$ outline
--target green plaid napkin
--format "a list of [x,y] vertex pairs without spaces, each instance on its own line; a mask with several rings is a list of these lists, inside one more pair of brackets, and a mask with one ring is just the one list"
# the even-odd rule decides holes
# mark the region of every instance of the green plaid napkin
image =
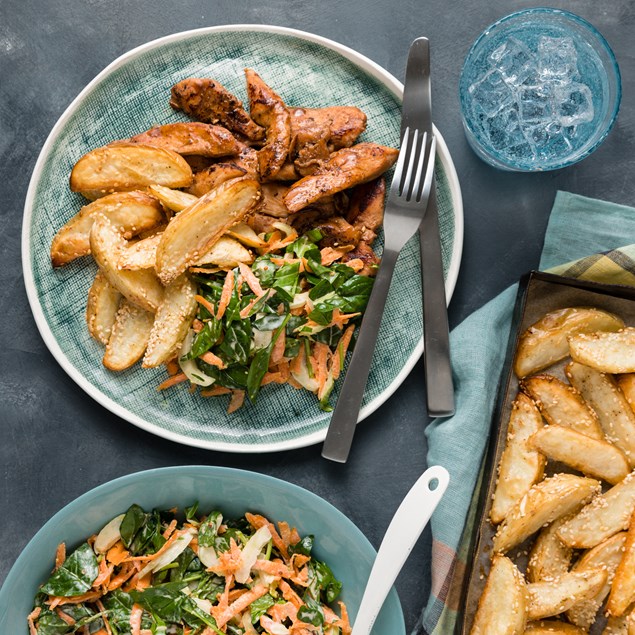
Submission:
[[[414,632],[435,635],[451,635],[455,628],[460,599],[459,594],[468,556],[466,536],[475,521],[472,497],[477,492],[482,460],[488,438],[499,378],[505,355],[517,285],[513,285],[473,314],[451,333],[452,362],[455,380],[457,414],[450,418],[434,420],[427,428],[429,465],[440,464],[449,470],[451,478],[448,490],[432,518],[433,547],[432,562],[432,590],[428,603]],[[540,269],[553,273],[603,282],[635,285],[635,244],[622,245],[635,241],[635,209],[558,191],[552,210],[541,257]]]

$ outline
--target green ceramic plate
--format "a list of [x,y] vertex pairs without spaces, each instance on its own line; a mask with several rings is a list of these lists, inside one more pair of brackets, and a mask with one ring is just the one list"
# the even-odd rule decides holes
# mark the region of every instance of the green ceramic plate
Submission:
[[[69,504],[51,518],[27,545],[9,573],[0,591],[0,632],[4,635],[28,635],[26,616],[30,613],[38,587],[49,577],[57,545],[64,540],[70,549],[101,529],[108,521],[136,503],[147,509],[183,508],[198,500],[200,511],[221,510],[227,518],[238,518],[248,511],[261,513],[276,521],[286,520],[303,535],[313,534],[315,538],[314,554],[319,559],[327,562],[343,585],[341,597],[354,620],[376,554],[372,546],[358,528],[337,509],[313,493],[287,482],[252,472],[219,467],[199,466],[182,466],[138,472],[106,483],[88,492]],[[405,635],[404,619],[397,594],[393,588],[386,601],[372,631],[373,635]]]
[[[65,371],[93,398],[119,416],[155,434],[188,445],[233,452],[270,452],[309,445],[323,440],[330,417],[318,409],[314,395],[285,386],[267,386],[260,395],[256,407],[250,404],[228,417],[224,399],[202,399],[178,388],[158,393],[155,388],[165,376],[163,371],[137,368],[115,375],[101,365],[103,350],[88,334],[84,318],[86,297],[96,269],[91,259],[82,259],[54,271],[48,258],[51,241],[58,228],[78,211],[85,201],[68,189],[68,177],[74,163],[87,151],[116,139],[127,137],[156,125],[182,119],[168,104],[170,86],[189,76],[214,77],[241,98],[246,100],[243,69],[252,66],[290,105],[319,107],[336,104],[355,104],[367,113],[368,127],[362,139],[398,147],[402,86],[395,78],[368,59],[347,48],[314,35],[276,27],[244,25],[202,29],[173,35],[148,43],[120,57],[95,78],[72,103],[51,132],[37,162],[26,199],[23,229],[23,267],[28,296],[42,338]],[[366,417],[390,396],[406,376],[422,353],[420,282],[417,238],[410,242],[400,258],[394,278],[360,417]],[[459,268],[463,231],[462,203],[456,173],[444,141],[439,134],[437,172],[442,242],[448,300],[452,294]]]

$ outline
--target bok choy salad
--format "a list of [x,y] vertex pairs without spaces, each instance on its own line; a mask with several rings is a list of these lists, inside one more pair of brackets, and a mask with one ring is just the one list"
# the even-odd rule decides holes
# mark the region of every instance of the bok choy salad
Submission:
[[248,513],[238,520],[226,520],[218,510],[202,517],[196,504],[185,510],[185,520],[179,520],[175,510],[146,512],[135,504],[67,556],[63,542],[57,549],[54,572],[40,588],[35,600],[35,607],[27,619],[31,635],[210,635],[348,635],[351,629],[345,605],[340,601],[337,610],[330,607],[337,598],[341,587],[328,565],[312,557],[313,537],[300,535],[284,521],[274,524],[262,515]]
[[334,249],[320,250],[317,243],[323,238],[319,230],[312,230],[301,236],[290,229],[286,238],[269,240],[269,249],[257,257],[250,266],[243,263],[229,271],[198,268],[193,276],[198,288],[198,312],[184,340],[178,360],[179,368],[172,368],[171,377],[158,387],[164,389],[187,380],[195,391],[199,386],[203,397],[231,394],[229,413],[242,406],[245,396],[254,403],[262,387],[269,383],[286,384],[315,393],[321,408],[330,412],[329,397],[344,365],[346,353],[351,347],[354,333],[368,302],[374,278],[356,273],[357,269],[336,260],[344,253]]

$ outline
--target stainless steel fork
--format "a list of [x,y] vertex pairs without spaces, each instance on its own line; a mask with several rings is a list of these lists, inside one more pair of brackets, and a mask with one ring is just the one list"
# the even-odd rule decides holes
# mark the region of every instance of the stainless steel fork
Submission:
[[417,230],[425,213],[432,183],[436,149],[436,138],[428,143],[428,134],[406,128],[387,200],[384,221],[384,249],[380,265],[363,319],[357,341],[328,430],[322,453],[324,458],[343,463],[347,461],[355,429],[389,289],[394,270],[400,251]]

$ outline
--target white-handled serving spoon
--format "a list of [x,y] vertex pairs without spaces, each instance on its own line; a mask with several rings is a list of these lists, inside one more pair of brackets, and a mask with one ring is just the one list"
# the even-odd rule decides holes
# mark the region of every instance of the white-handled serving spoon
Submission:
[[440,466],[434,466],[427,469],[411,488],[394,515],[383,539],[374,562],[352,631],[352,635],[369,635],[382,606],[399,573],[445,491],[449,482],[449,475],[446,469]]

